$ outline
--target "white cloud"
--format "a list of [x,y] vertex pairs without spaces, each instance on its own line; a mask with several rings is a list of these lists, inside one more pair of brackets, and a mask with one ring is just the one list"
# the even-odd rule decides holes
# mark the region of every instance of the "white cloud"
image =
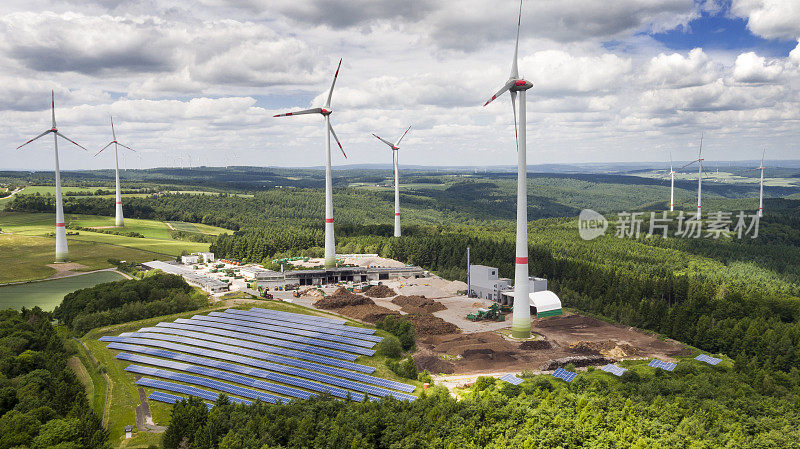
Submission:
[[777,81],[783,72],[783,68],[780,63],[773,61],[768,62],[765,57],[761,57],[752,52],[739,54],[735,62],[733,73],[734,79],[739,82],[750,83],[769,83]]
[[796,39],[800,37],[800,2],[793,0],[732,0],[731,13],[737,16],[747,18],[748,22],[747,26],[753,33],[768,39]]
[[695,48],[689,52],[687,56],[677,53],[668,54],[662,53],[650,60],[646,70],[646,80],[653,83],[655,88],[664,87],[688,87],[706,84],[716,79],[720,74],[720,65],[714,63],[708,55],[700,48]]

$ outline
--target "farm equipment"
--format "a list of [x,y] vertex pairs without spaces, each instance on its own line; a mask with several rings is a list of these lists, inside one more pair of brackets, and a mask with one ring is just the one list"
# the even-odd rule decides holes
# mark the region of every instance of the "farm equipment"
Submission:
[[264,299],[268,299],[270,300],[274,299],[274,296],[266,291],[265,290],[262,294],[262,296]]
[[477,312],[469,314],[465,317],[471,321],[493,320],[498,321],[505,321],[505,316],[501,312],[501,307],[497,304],[493,304],[488,308],[480,308]]

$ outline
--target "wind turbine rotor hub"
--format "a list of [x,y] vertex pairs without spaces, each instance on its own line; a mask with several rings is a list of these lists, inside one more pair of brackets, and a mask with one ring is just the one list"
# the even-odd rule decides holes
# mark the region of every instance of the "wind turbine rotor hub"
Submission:
[[56,132],[58,131],[56,127],[54,127],[49,131]]
[[326,108],[322,108],[320,112],[323,116],[327,116],[331,114],[333,111],[330,109]]
[[513,80],[513,83],[510,89],[512,91],[524,91],[529,89],[533,87],[532,83],[526,80],[522,79],[517,79]]

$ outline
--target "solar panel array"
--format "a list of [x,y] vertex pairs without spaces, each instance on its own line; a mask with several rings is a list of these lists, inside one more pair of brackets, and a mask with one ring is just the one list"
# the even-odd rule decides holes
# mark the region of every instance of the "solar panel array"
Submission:
[[655,358],[647,365],[654,368],[659,368],[668,371],[672,371],[676,368],[677,364],[676,363],[666,362],[660,360]]
[[507,374],[500,377],[498,378],[501,380],[510,383],[514,385],[519,385],[524,382],[523,381],[523,380],[516,376],[511,374]]
[[392,397],[402,400],[414,400],[414,386],[370,375],[376,368],[354,362],[359,355],[374,355],[374,345],[383,339],[373,334],[374,330],[347,325],[344,320],[254,308],[248,311],[231,309],[158,324],[118,335],[101,337],[109,349],[121,351],[115,358],[132,362],[124,369],[141,377],[136,384],[156,390],[148,397],[157,401],[171,403],[190,395],[214,402],[223,392],[235,402],[248,404],[255,400],[272,403],[283,403],[296,399],[306,399],[322,394],[329,394],[335,397],[360,401]]
[[705,354],[701,354],[694,358],[695,359],[712,365],[716,365],[720,363],[722,359],[709,356]]
[[607,364],[601,368],[601,370],[609,373],[619,377],[623,375],[627,370],[627,369],[619,367],[615,365],[611,364]]
[[559,378],[567,382],[571,382],[576,376],[577,378],[577,373],[564,370],[563,368],[557,368],[552,374],[553,377]]

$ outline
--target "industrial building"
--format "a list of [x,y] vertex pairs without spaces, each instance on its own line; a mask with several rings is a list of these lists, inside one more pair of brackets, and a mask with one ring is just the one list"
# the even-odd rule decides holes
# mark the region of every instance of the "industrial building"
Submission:
[[187,255],[181,256],[181,262],[186,265],[190,265],[192,264],[214,262],[215,258],[214,253],[208,252],[200,252]]
[[[499,277],[497,268],[481,265],[469,265],[469,296],[494,301],[504,305],[513,304],[514,295],[512,279]],[[530,289],[530,304],[537,317],[549,316],[561,314],[561,302],[557,295],[547,289],[547,280],[543,278],[529,277]]]
[[280,273],[270,270],[268,270],[256,265],[248,265],[242,266],[239,270],[239,274],[249,281],[250,280],[256,280],[261,281]]
[[267,274],[258,278],[259,284],[274,289],[284,288],[293,285],[305,286],[316,285],[327,285],[342,282],[365,282],[386,280],[401,277],[410,277],[415,278],[424,277],[429,274],[420,267],[412,266],[394,268],[378,267],[347,267],[289,271],[281,272],[266,270]]
[[228,284],[212,277],[201,275],[180,265],[159,261],[152,261],[141,264],[151,269],[158,269],[168,273],[182,276],[187,283],[200,288],[209,293],[218,293],[230,290]]

